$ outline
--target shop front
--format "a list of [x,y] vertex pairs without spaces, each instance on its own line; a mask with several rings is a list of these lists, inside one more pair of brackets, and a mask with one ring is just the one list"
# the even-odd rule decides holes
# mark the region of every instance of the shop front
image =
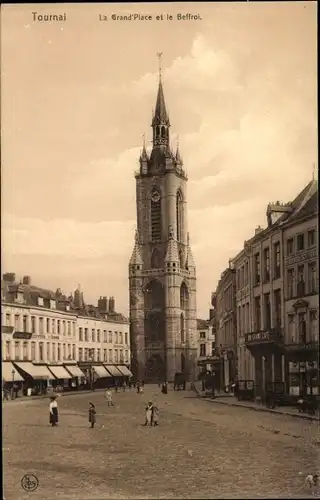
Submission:
[[17,397],[23,393],[23,389],[24,379],[17,369],[16,369],[11,361],[3,361],[2,364],[2,399],[6,399],[13,398]]
[[285,388],[282,368],[283,364],[284,352],[283,336],[280,327],[272,329],[249,333],[245,334],[245,345],[254,358],[255,366],[254,388],[255,396],[265,402],[268,391],[285,392]]
[[305,398],[309,396],[318,396],[320,393],[319,368],[319,363],[317,350],[317,346],[304,344],[299,346],[286,346],[287,356],[288,385],[287,389],[291,400],[295,402],[300,398]]
[[23,395],[28,396],[35,395],[41,395],[46,393],[48,388],[52,382],[55,378],[54,376],[45,365],[36,365],[31,362],[23,361],[24,362],[13,361],[14,366],[22,377],[24,378],[25,382],[23,385]]
[[48,368],[55,378],[55,380],[52,380],[52,389],[56,391],[57,392],[61,392],[68,391],[69,389],[69,384],[72,379],[72,375],[68,372],[64,366],[60,364],[49,364]]
[[223,391],[225,386],[224,377],[224,357],[216,355],[197,362],[201,370],[198,379],[202,381],[202,391],[206,390],[209,382],[210,387],[210,391],[219,392]]
[[123,382],[124,378],[124,375],[116,365],[110,365],[104,364],[104,366],[108,372],[109,372],[112,377],[112,385],[115,386],[121,386]]
[[112,377],[110,374],[103,365],[93,365],[92,367],[93,371],[94,383],[94,388],[106,388],[111,386],[112,384]]
[[69,364],[64,364],[64,366],[71,376],[71,380],[69,380],[69,390],[73,391],[78,390],[81,386],[82,383],[85,378],[85,375],[75,363],[71,364],[67,363]]

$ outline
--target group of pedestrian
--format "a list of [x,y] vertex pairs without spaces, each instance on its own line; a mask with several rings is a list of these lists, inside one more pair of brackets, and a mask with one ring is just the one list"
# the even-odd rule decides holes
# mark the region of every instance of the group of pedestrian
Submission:
[[146,407],[146,413],[145,426],[149,425],[152,426],[152,425],[156,426],[158,425],[159,415],[159,410],[158,406],[151,401],[149,401],[147,406]]
[[[151,401],[149,401],[145,409],[146,414],[145,423],[144,425],[157,426],[159,422],[159,406]],[[50,395],[49,414],[49,422],[53,428],[54,427],[57,426],[59,421],[59,414],[58,405],[57,401],[58,395]],[[94,428],[96,421],[96,413],[97,415],[95,404],[89,401],[89,407],[88,412],[89,422],[92,426],[89,428]],[[112,397],[112,391],[108,387],[105,392],[105,396],[107,403],[108,407],[114,405]],[[142,393],[144,384],[143,382],[136,382],[137,393]],[[167,392],[167,385],[165,382],[162,387],[162,392],[166,394]]]

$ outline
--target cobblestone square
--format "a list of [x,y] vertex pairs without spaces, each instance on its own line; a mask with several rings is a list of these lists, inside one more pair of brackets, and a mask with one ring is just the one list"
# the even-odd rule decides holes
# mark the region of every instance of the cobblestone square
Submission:
[[[4,495],[6,500],[56,498],[74,499],[139,498],[289,498],[312,497],[303,484],[306,474],[316,472],[318,453],[318,423],[286,416],[255,412],[246,409],[214,404],[199,399],[190,391],[170,392],[163,396],[157,386],[146,386],[144,394],[138,395],[134,391],[114,394],[115,407],[108,408],[102,391],[59,398],[60,423],[58,428],[50,428],[48,421],[48,400],[13,401],[3,404],[3,425]],[[144,409],[148,399],[157,400],[160,410],[160,424],[158,428],[144,427]],[[21,478],[28,473],[36,475],[40,485],[35,492],[25,493],[21,486]],[[94,401],[97,411],[97,426],[90,430],[88,420],[88,401]]]

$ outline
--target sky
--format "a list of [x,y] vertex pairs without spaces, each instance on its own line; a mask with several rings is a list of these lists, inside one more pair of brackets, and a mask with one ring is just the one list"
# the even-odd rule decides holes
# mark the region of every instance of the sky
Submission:
[[[266,205],[272,201],[291,201],[312,178],[313,165],[317,158],[317,18],[315,2],[236,3],[3,5],[1,18],[2,226],[2,272],[15,272],[17,276],[31,275],[33,284],[55,290],[59,287],[68,294],[81,284],[86,302],[95,304],[99,295],[115,296],[117,311],[128,314],[128,263],[133,249],[136,218],[134,172],[137,168],[144,132],[150,149],[152,109],[155,105],[158,81],[157,52],[163,52],[163,86],[171,123],[171,138],[173,150],[179,140],[181,154],[188,174],[188,221],[191,244],[197,267],[197,317],[208,318],[211,297],[221,274],[258,225],[266,226]],[[67,13],[67,21],[58,23],[33,21],[32,11],[41,14]],[[152,21],[112,21],[110,15],[151,14]],[[200,14],[201,20],[176,20],[177,13]],[[173,16],[172,20],[157,21],[154,16],[169,13]],[[108,21],[99,21],[99,14],[109,16]]]

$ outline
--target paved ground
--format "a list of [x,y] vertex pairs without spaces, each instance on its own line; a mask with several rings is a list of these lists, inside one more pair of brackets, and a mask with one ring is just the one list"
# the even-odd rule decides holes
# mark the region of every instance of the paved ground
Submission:
[[[138,395],[134,392],[119,393],[114,396],[116,408],[107,408],[101,392],[59,398],[60,426],[52,429],[48,424],[48,400],[18,401],[3,405],[3,428],[4,496],[6,500],[55,498],[76,499],[172,498],[307,498],[312,496],[303,485],[306,474],[316,472],[316,464],[319,457],[319,440],[317,423],[281,415],[256,412],[241,408],[215,404],[198,398],[191,392],[170,392],[165,396],[160,393],[158,387],[147,387],[144,395]],[[160,424],[158,428],[144,427],[144,406],[149,398],[156,398],[160,408]],[[24,493],[19,482],[25,473],[35,474],[39,480],[39,488],[34,492]],[[98,425],[92,430],[88,428],[87,406],[90,399],[96,404]]]
[[209,400],[214,403],[227,405],[232,406],[236,406],[258,411],[267,412],[277,414],[286,415],[290,415],[291,417],[309,420],[319,421],[319,411],[314,415],[310,415],[304,412],[302,413],[299,412],[297,407],[293,406],[278,406],[274,409],[268,408],[264,405],[256,402],[244,401],[238,401],[236,397],[232,396],[228,396],[220,397],[219,396],[213,399],[211,398],[205,398]]

